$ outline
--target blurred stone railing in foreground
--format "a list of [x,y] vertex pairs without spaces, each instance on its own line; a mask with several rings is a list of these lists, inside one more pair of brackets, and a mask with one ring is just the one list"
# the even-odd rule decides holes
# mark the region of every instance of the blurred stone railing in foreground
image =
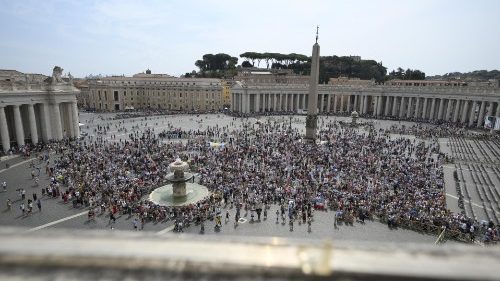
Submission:
[[322,241],[273,238],[182,235],[159,236],[141,232],[92,232],[59,230],[43,231],[27,234],[21,229],[11,229],[1,228],[0,233],[0,280],[198,280],[403,280],[498,280],[500,275],[500,247],[485,248],[463,245],[387,244],[337,241]]

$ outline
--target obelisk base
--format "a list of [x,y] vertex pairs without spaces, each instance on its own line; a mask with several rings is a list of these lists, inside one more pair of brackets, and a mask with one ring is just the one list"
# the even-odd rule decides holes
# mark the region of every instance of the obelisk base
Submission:
[[308,115],[306,118],[306,132],[305,139],[313,142],[316,140],[317,124],[317,115]]

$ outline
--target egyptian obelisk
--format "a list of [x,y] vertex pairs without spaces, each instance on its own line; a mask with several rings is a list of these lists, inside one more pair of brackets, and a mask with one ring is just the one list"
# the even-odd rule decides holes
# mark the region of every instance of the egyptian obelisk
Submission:
[[311,68],[310,79],[309,83],[308,106],[306,122],[306,134],[305,138],[310,141],[316,141],[317,121],[317,117],[318,107],[317,109],[318,95],[317,90],[319,79],[319,67],[320,47],[317,41],[318,39],[318,31],[319,27],[317,27],[316,38],[316,42],[313,46]]

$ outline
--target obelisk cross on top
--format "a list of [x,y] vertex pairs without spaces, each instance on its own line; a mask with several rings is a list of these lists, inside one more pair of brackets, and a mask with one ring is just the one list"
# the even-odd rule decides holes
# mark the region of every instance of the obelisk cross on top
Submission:
[[317,106],[318,102],[318,95],[317,91],[319,79],[319,67],[320,47],[318,43],[317,44],[318,36],[319,26],[317,26],[316,35],[316,41],[313,47],[312,54],[311,71],[309,85],[308,101],[308,105],[306,121],[306,134],[305,138],[311,141],[315,141],[316,137],[317,127],[317,116],[318,110]]
[[318,40],[319,29],[319,25],[317,25],[316,36],[316,44]]

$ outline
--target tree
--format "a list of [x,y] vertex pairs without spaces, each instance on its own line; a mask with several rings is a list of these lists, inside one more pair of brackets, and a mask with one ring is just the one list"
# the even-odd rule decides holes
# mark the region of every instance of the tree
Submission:
[[253,65],[247,60],[246,60],[240,65],[243,67],[253,67]]

